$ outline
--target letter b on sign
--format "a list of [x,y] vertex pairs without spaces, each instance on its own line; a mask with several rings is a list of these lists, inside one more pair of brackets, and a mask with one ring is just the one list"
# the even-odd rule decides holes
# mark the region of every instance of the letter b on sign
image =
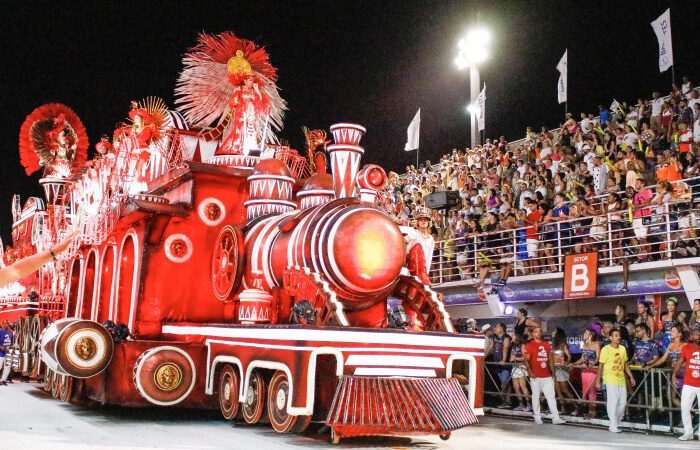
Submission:
[[596,296],[598,252],[591,252],[589,253],[567,255],[565,259],[563,297],[565,299],[588,298]]
[[588,272],[588,268],[586,264],[574,264],[571,268],[571,283],[570,290],[573,292],[579,292],[584,291],[588,289],[589,283]]

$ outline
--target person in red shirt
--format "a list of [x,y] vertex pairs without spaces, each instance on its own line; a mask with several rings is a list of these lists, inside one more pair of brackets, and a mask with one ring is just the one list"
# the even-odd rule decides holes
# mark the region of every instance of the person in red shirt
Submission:
[[538,326],[531,329],[532,340],[523,347],[524,360],[529,375],[532,392],[532,405],[535,424],[543,424],[540,411],[540,394],[543,392],[552,416],[552,423],[556,425],[566,423],[560,418],[556,401],[553,375],[554,371],[554,361],[552,357],[550,344],[542,339],[542,329]]
[[524,224],[529,226],[526,230],[526,244],[528,259],[524,260],[527,267],[534,273],[540,273],[538,257],[539,242],[538,229],[538,224],[542,218],[542,212],[538,207],[537,202],[527,197],[524,202],[525,207],[528,213],[525,219],[523,219]]
[[685,441],[694,439],[692,418],[691,413],[692,407],[697,397],[700,406],[700,329],[694,329],[691,334],[691,338],[687,344],[682,348],[680,358],[674,368],[672,379],[676,379],[681,368],[685,366],[685,374],[683,378],[683,386],[681,394],[681,410],[684,433],[679,439]]

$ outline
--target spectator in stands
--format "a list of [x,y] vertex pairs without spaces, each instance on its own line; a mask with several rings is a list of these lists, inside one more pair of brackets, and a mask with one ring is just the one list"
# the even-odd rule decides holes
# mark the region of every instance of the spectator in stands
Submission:
[[485,360],[489,361],[493,361],[493,330],[490,324],[486,324],[481,327],[481,333],[485,338],[485,345],[484,356]]
[[595,402],[597,398],[597,390],[595,385],[597,373],[596,367],[600,356],[601,347],[597,340],[597,333],[590,328],[584,331],[583,336],[584,345],[582,347],[581,358],[574,367],[581,368],[582,398],[589,401],[588,409],[588,413],[583,417],[590,420],[596,416],[596,407]]
[[552,423],[556,425],[566,423],[559,415],[555,395],[554,380],[553,382],[554,362],[549,344],[542,339],[542,329],[538,326],[532,327],[532,340],[525,345],[523,351],[525,359],[525,363],[530,379],[530,383],[532,391],[532,405],[535,424],[543,424],[540,409],[540,394],[544,394],[546,400],[553,418]]
[[615,320],[613,323],[613,328],[620,328],[624,327],[625,321],[629,319],[626,308],[625,304],[617,304],[614,310]]
[[[562,398],[562,413],[566,413],[564,399],[574,400],[574,396],[569,387],[569,364],[572,358],[571,354],[569,350],[565,331],[558,326],[552,334],[552,350],[555,368],[555,390],[559,398]],[[570,414],[575,417],[579,414],[578,405],[573,402],[573,410]]]
[[650,334],[654,334],[655,330],[655,325],[653,309],[649,302],[642,301],[637,303],[637,313],[638,315],[636,320],[635,325],[645,324],[650,331]]
[[682,366],[685,370],[685,374],[683,380],[683,388],[681,394],[681,412],[684,429],[684,434],[678,439],[686,441],[694,439],[691,411],[696,398],[700,406],[700,330],[696,329],[692,332],[689,343],[683,346],[679,360],[674,369],[673,374],[674,380],[679,374]]
[[651,127],[654,131],[658,132],[662,130],[661,125],[661,121],[662,107],[664,102],[657,90],[652,93],[651,110]]
[[[682,348],[685,344],[683,340],[684,327],[676,322],[671,328],[671,341],[667,347],[663,355],[653,363],[649,365],[650,368],[662,366],[664,365],[673,369],[674,369],[680,359],[680,356]],[[682,368],[678,376],[672,378],[673,386],[680,391],[683,385],[683,378],[684,372]],[[675,394],[672,400],[677,407],[680,401]]]
[[9,320],[4,320],[2,323],[2,328],[0,331],[0,385],[7,385],[7,380],[11,371],[11,362],[9,358],[7,358],[7,353],[12,345],[14,340],[14,334],[10,328]]
[[491,338],[493,342],[492,353],[494,362],[500,365],[495,367],[495,372],[500,383],[500,387],[502,395],[502,404],[497,408],[510,408],[511,406],[508,402],[508,396],[506,394],[510,391],[511,367],[506,364],[510,361],[511,338],[506,332],[506,324],[500,323],[494,327],[494,331]]
[[635,329],[635,335],[636,339],[634,347],[634,353],[631,362],[634,365],[638,365],[643,368],[647,368],[656,362],[660,356],[660,351],[656,342],[652,340],[649,327],[643,323],[639,323]]
[[601,347],[605,347],[607,345],[611,342],[611,335],[614,328],[612,321],[604,321],[601,326],[600,337]]
[[511,378],[513,387],[518,400],[519,405],[513,410],[529,412],[532,410],[528,396],[530,396],[527,379],[528,373],[524,361],[523,349],[524,341],[524,336],[520,334],[515,333],[512,340],[511,353],[510,360],[512,364]]
[[693,302],[693,309],[689,323],[689,329],[694,330],[700,329],[700,299],[695,299]]
[[627,379],[625,373],[629,378],[629,383],[634,387],[636,383],[629,367],[626,349],[621,344],[621,335],[620,330],[614,329],[611,333],[611,343],[601,349],[596,380],[596,388],[601,390],[602,384],[605,384],[607,399],[606,398],[608,416],[610,421],[609,430],[614,433],[622,432],[619,427],[623,417],[625,408],[627,401]]
[[523,308],[519,308],[516,313],[516,322],[514,325],[514,333],[519,334],[525,337],[529,336],[532,328],[540,326],[539,322],[529,317],[528,316],[528,311]]
[[647,244],[648,225],[650,224],[651,212],[649,208],[642,208],[650,203],[653,197],[653,192],[645,187],[643,178],[637,178],[635,182],[635,192],[633,198],[633,204],[635,207],[632,224],[635,236],[640,244],[640,251],[643,253],[637,258],[640,262],[645,261],[649,252],[649,246]]
[[599,116],[600,124],[603,128],[607,126],[610,119],[610,114],[606,107],[600,106],[599,107]]

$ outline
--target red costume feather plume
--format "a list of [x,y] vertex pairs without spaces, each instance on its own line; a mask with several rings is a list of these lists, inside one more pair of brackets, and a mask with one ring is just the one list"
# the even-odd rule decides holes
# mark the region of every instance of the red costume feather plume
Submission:
[[71,108],[59,103],[52,103],[43,105],[35,109],[25,120],[20,129],[19,148],[21,163],[25,169],[27,175],[34,173],[42,167],[51,164],[55,158],[52,146],[57,134],[65,128],[70,134],[69,139],[73,140],[76,147],[73,157],[73,167],[81,166],[87,159],[88,139],[84,125],[78,116]]
[[[203,128],[211,126],[225,119],[230,109],[229,102],[237,86],[241,85],[247,76],[253,76],[264,98],[265,105],[269,107],[269,123],[277,130],[281,129],[286,102],[280,97],[276,84],[277,70],[270,64],[268,54],[263,48],[248,40],[237,38],[233,32],[225,32],[217,35],[201,33],[198,38],[198,43],[183,58],[184,68],[178,79],[175,92],[177,97],[176,102],[188,122],[194,127]],[[248,74],[234,73],[227,67],[231,60],[236,58],[238,51],[242,52],[242,56],[250,67],[243,68]],[[260,136],[264,128],[265,117],[258,117],[256,127]],[[267,132],[268,141],[277,142],[276,138],[272,132]]]

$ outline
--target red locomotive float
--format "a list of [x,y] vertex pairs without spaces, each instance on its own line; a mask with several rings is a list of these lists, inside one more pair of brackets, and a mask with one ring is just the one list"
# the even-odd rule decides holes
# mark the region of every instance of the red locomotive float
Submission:
[[[81,232],[67,253],[30,279],[5,289],[0,318],[18,319],[18,343],[13,353],[17,370],[44,378],[46,388],[65,401],[81,398],[125,406],[172,405],[195,408],[219,408],[226,419],[242,418],[247,423],[268,422],[279,432],[304,431],[313,420],[330,426],[334,443],[343,436],[394,434],[436,434],[446,437],[451,431],[475,422],[482,409],[481,369],[484,338],[456,334],[438,294],[405,267],[406,249],[400,228],[375,202],[387,178],[380,166],[368,165],[360,170],[362,126],[345,123],[330,126],[334,142],[327,146],[332,174],[325,173],[325,132],[307,130],[308,159],[278,143],[272,129],[280,129],[285,105],[275,86],[276,74],[263,49],[228,32],[215,36],[204,35],[186,56],[177,89],[181,113],[167,110],[161,100],[150,98],[133,105],[129,115],[134,124],[117,128],[111,143],[105,138],[96,146],[98,157],[83,164],[87,138],[76,114],[62,105],[38,108],[23,126],[20,150],[28,173],[44,166],[46,200],[31,198],[22,209],[14,203],[13,250],[5,253],[5,261],[42,249],[78,228]],[[411,319],[407,324],[398,307],[387,317],[389,298],[398,300]]]

